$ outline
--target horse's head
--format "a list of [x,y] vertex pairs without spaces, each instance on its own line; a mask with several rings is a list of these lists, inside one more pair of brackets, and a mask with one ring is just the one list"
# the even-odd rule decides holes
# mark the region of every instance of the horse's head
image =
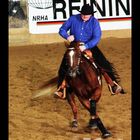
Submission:
[[79,73],[79,67],[81,56],[81,52],[79,48],[79,43],[77,42],[71,42],[69,46],[67,46],[66,57],[67,64],[68,68],[68,74],[70,77],[74,77],[78,74],[76,73]]

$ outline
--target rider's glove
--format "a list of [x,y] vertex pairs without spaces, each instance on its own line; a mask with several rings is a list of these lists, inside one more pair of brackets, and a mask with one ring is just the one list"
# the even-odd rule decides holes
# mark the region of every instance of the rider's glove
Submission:
[[81,42],[79,48],[82,53],[85,49],[86,50],[85,44]]

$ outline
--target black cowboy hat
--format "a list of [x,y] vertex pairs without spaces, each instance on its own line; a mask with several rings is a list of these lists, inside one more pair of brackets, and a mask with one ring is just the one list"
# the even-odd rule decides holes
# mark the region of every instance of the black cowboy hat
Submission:
[[85,15],[89,15],[94,13],[98,11],[93,11],[93,10],[92,6],[88,4],[84,4],[81,9],[81,11],[78,11],[82,14]]

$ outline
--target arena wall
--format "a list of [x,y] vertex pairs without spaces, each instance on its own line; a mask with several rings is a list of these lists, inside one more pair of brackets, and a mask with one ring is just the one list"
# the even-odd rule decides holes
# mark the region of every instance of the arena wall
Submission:
[[[11,24],[8,24],[12,26],[13,27],[9,27],[9,46],[21,46],[25,45],[42,44],[55,43],[60,42],[64,42],[65,40],[61,37],[59,36],[58,32],[53,33],[35,34],[31,34],[29,30],[30,26],[29,25],[29,21],[28,17],[27,19],[23,21],[12,18],[9,23]],[[103,38],[111,37],[124,38],[130,38],[131,36],[131,29],[116,29],[114,30],[103,30],[102,37]],[[23,6],[24,8],[25,14],[27,14],[27,1],[29,0],[20,0],[22,8]],[[123,0],[126,1],[130,1],[131,4],[131,0]],[[121,26],[120,21],[119,22],[119,26]],[[131,18],[131,15],[127,16]],[[16,27],[15,29],[15,24],[17,24]],[[131,23],[131,19],[129,19],[130,21]],[[53,29],[51,28],[50,28],[51,30]],[[130,11],[131,13],[131,10]],[[103,21],[102,22],[103,24]]]
[[[66,41],[57,33],[49,34],[30,34],[28,30],[28,28],[11,28],[9,31],[9,44],[10,48],[12,46],[22,46],[29,45],[44,44],[57,43]],[[102,36],[102,38],[114,37],[117,38],[131,38],[131,31],[130,29],[127,29],[123,30],[113,30],[103,31]]]

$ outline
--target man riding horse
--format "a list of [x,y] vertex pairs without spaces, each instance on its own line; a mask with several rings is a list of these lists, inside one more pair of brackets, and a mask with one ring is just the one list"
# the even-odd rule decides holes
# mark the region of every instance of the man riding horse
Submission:
[[[120,93],[124,94],[125,93],[122,87],[118,84],[119,82],[119,78],[117,73],[114,67],[112,67],[111,63],[107,60],[97,45],[99,42],[101,38],[101,29],[98,20],[92,14],[96,12],[93,12],[92,6],[88,5],[90,4],[87,4],[83,5],[81,10],[79,14],[71,16],[61,27],[59,31],[59,34],[64,38],[70,42],[75,41],[81,42],[81,44],[79,47],[79,48],[81,52],[85,52],[93,65],[95,67],[99,68],[105,79],[108,85],[109,89],[112,95],[113,94]],[[58,74],[59,79],[58,80],[58,88],[56,92],[55,91],[55,95],[61,98],[65,98],[64,94],[66,90],[65,73],[66,75],[66,64],[65,55],[64,55]],[[70,30],[70,34],[66,33]]]

